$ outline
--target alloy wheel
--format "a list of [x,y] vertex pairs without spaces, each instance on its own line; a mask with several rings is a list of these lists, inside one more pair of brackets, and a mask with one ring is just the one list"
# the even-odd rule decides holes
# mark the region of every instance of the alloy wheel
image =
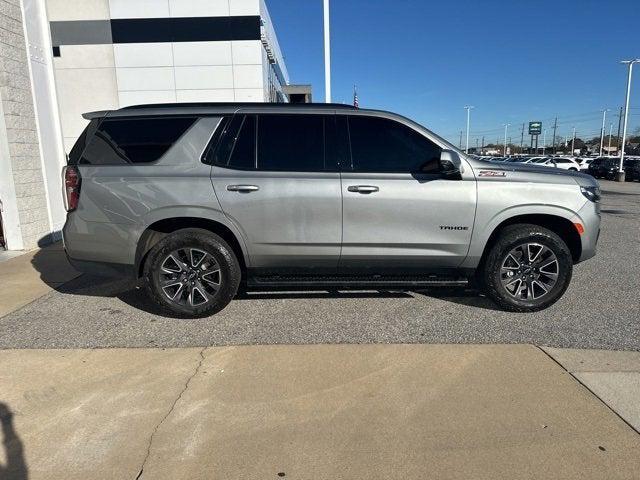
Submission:
[[549,294],[557,282],[559,273],[559,262],[554,252],[546,246],[538,243],[523,243],[513,248],[506,256],[501,264],[500,277],[502,285],[509,295],[519,300],[537,300]]
[[174,250],[162,261],[158,277],[160,288],[169,300],[179,305],[192,308],[201,306],[211,301],[220,288],[222,280],[220,266],[211,254],[201,249],[187,247]]

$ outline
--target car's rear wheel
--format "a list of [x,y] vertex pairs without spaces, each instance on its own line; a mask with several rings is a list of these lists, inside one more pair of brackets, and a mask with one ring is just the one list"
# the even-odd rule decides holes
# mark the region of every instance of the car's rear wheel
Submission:
[[528,312],[544,309],[556,302],[565,292],[571,280],[573,263],[571,253],[565,242],[555,233],[538,225],[521,224],[505,227],[488,254],[481,272],[481,282],[485,293],[502,308],[509,311]]
[[235,297],[241,278],[241,270],[237,259],[231,247],[220,237],[208,231],[199,229],[182,229],[167,235],[154,246],[148,255],[144,266],[143,287],[151,300],[163,311],[173,315],[185,318],[197,318],[212,315],[223,309]]

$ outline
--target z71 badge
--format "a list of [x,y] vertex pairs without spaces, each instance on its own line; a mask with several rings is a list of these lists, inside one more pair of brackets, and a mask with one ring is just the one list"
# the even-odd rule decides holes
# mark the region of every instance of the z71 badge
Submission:
[[480,177],[506,177],[506,172],[502,171],[488,170],[482,170],[478,173]]

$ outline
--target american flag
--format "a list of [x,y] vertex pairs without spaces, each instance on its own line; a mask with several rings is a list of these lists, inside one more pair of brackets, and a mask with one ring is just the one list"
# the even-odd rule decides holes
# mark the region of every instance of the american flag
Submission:
[[359,108],[359,102],[358,98],[357,89],[355,85],[354,86],[354,90],[353,105],[355,108]]

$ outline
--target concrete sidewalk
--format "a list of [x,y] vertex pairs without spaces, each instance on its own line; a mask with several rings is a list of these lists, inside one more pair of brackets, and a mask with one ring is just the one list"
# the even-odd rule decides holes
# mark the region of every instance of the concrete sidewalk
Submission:
[[257,346],[194,349],[0,350],[0,397],[6,454],[0,478],[61,479],[139,478],[152,479],[240,478],[245,479],[285,478],[509,479],[520,478],[633,479],[640,470],[640,436],[540,349],[531,346],[328,345],[322,346]]
[[67,261],[61,241],[43,248],[27,252],[4,261],[0,263],[0,308],[0,317],[12,312],[24,306],[65,283],[80,275]]

